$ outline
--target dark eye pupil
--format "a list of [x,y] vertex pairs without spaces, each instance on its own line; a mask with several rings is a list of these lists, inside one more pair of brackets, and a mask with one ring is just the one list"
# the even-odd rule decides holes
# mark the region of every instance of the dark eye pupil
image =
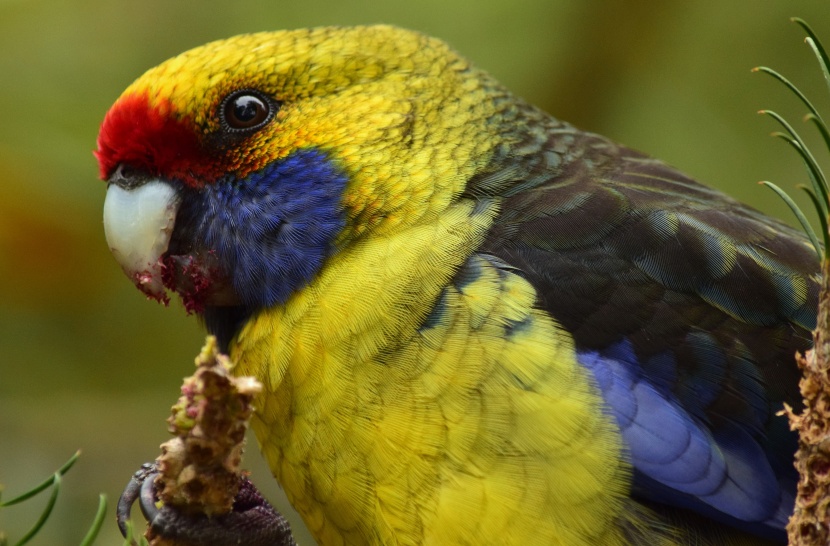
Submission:
[[266,108],[264,104],[260,100],[255,97],[249,96],[243,96],[234,101],[234,114],[236,119],[242,122],[249,122],[257,118]]
[[265,122],[269,121],[271,114],[271,104],[266,100],[249,91],[242,91],[228,97],[225,102],[224,115],[225,121],[230,128],[235,129],[247,129],[256,128]]

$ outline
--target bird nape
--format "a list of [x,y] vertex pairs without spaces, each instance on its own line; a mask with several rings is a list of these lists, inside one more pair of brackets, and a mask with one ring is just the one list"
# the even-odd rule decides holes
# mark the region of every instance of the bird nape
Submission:
[[255,376],[263,383],[253,427],[272,472],[320,544],[470,544],[653,545],[783,544],[797,478],[791,462],[797,441],[778,409],[800,405],[793,353],[809,348],[816,315],[819,267],[814,249],[801,233],[683,175],[664,163],[567,124],[522,101],[437,39],[389,26],[319,28],[243,35],[197,47],[150,70],[128,87],[104,118],[96,152],[102,178],[108,182],[105,216],[106,239],[121,267],[143,293],[164,302],[172,292],[199,316],[236,363],[235,373]]

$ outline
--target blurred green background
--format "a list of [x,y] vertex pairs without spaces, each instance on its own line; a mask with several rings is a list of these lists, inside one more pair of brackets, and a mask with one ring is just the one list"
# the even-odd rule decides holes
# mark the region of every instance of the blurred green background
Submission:
[[[699,0],[695,2],[549,0],[309,1],[304,2],[214,1],[0,0],[0,320],[0,479],[7,499],[46,477],[80,447],[84,456],[68,475],[54,515],[34,545],[77,545],[93,516],[99,491],[110,497],[110,518],[97,544],[119,544],[111,517],[118,494],[140,463],[155,458],[158,444],[166,439],[164,421],[204,337],[197,322],[175,304],[169,310],[145,300],[123,276],[107,250],[100,222],[105,186],[99,179],[92,153],[100,120],[121,90],[146,69],[190,47],[237,33],[328,24],[393,23],[442,37],[519,94],[561,118],[667,160],[693,176],[789,221],[791,216],[772,194],[754,183],[766,178],[787,187],[807,181],[796,154],[768,135],[776,126],[754,112],[768,106],[797,119],[803,112],[783,89],[766,76],[750,74],[750,68],[763,63],[782,70],[827,108],[826,89],[799,29],[787,20],[793,14],[806,18],[830,42],[829,1]],[[18,539],[33,522],[45,498],[0,512],[0,527]],[[276,501],[280,494],[252,446],[247,460],[263,490]]]

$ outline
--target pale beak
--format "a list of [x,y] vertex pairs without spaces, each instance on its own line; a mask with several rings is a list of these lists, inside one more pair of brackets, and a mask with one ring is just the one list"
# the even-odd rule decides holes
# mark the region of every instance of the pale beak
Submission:
[[161,256],[168,250],[179,204],[178,193],[169,183],[157,178],[152,178],[135,185],[109,184],[104,205],[104,224],[106,240],[113,255],[126,274],[142,292],[152,299],[168,303],[163,280],[164,267]]

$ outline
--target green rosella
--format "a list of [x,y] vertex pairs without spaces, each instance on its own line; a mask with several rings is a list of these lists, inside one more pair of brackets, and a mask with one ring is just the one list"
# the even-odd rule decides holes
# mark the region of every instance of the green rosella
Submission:
[[255,376],[264,384],[253,426],[271,470],[320,544],[716,545],[784,543],[797,477],[791,464],[796,442],[779,410],[784,402],[798,406],[796,351],[809,348],[817,307],[818,259],[803,235],[656,160],[562,122],[519,99],[437,39],[387,26],[271,32],[239,36],[193,49],[146,72],[123,93],[103,120],[96,154],[108,188],[104,211],[107,240],[123,270],[147,296],[166,302],[168,291],[178,294],[237,363],[235,373]]

